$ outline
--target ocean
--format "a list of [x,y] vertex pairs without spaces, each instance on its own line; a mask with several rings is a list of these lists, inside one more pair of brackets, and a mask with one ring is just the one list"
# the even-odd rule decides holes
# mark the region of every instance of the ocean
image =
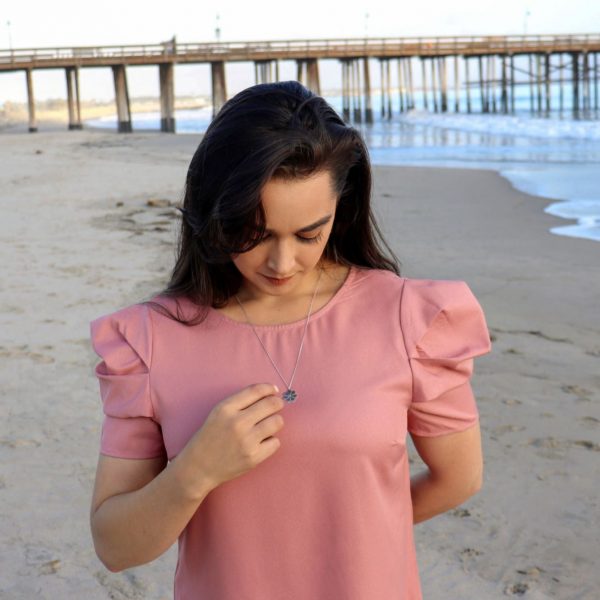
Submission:
[[[492,169],[510,181],[515,188],[527,193],[550,199],[545,212],[565,219],[565,224],[551,229],[552,234],[576,237],[600,242],[600,113],[590,113],[574,119],[571,113],[550,112],[548,117],[530,113],[528,90],[522,89],[517,98],[515,115],[464,113],[434,113],[419,108],[400,114],[398,94],[392,95],[392,119],[383,118],[380,111],[381,97],[374,93],[372,102],[375,119],[373,124],[354,124],[364,135],[373,165],[403,165],[457,168]],[[176,111],[177,134],[205,132],[211,120],[212,108]],[[157,113],[134,113],[133,130],[159,130],[161,116]],[[116,117],[85,121],[90,126],[116,129]],[[325,97],[337,111],[341,113],[342,101],[340,96]],[[553,106],[557,106],[557,89],[552,94]],[[451,95],[447,105],[455,106]],[[417,107],[423,105],[417,96]],[[473,109],[479,110],[475,99]],[[479,97],[474,90],[473,99]]]

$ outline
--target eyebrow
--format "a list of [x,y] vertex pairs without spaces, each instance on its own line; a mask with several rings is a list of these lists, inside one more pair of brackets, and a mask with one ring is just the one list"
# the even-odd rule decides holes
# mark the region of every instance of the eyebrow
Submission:
[[[309,232],[329,222],[333,215],[330,214],[326,216],[311,224],[306,226],[295,232],[296,234]],[[265,232],[271,234],[274,232],[269,229],[265,229]]]

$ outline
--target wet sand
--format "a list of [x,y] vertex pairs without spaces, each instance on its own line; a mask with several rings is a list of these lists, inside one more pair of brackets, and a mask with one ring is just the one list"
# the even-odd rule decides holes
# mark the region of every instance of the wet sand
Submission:
[[[425,600],[524,596],[525,598],[593,599],[600,584],[596,563],[598,519],[596,483],[599,478],[600,375],[599,242],[551,235],[548,228],[565,222],[542,212],[549,201],[519,193],[492,171],[375,167],[374,205],[383,229],[409,277],[467,280],[484,308],[494,343],[493,353],[477,361],[474,383],[481,414],[486,466],[483,490],[460,508],[415,527]],[[0,134],[1,280],[0,291],[0,386],[2,418],[0,429],[0,537],[0,596],[17,600],[35,598],[171,598],[176,546],[152,564],[115,574],[107,571],[95,556],[87,522],[103,412],[93,368],[98,360],[89,343],[89,322],[95,317],[144,298],[164,285],[174,258],[175,204],[180,200],[186,169],[200,136],[84,131],[43,131],[34,135],[6,131]]]

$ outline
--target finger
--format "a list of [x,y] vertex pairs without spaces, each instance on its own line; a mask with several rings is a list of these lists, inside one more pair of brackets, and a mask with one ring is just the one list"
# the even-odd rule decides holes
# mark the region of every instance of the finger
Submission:
[[236,410],[242,410],[250,406],[259,400],[267,396],[273,395],[279,392],[277,386],[267,383],[259,383],[247,387],[232,396],[229,403],[232,408]]
[[284,420],[282,416],[278,414],[272,415],[256,424],[252,431],[253,438],[257,443],[261,443],[266,439],[273,436],[284,427]]
[[270,395],[264,397],[242,410],[240,414],[247,422],[252,427],[264,419],[274,414],[283,409],[286,403],[280,396]]
[[261,442],[260,447],[260,452],[258,456],[258,461],[261,462],[273,454],[278,450],[281,445],[279,438],[275,437],[269,437]]

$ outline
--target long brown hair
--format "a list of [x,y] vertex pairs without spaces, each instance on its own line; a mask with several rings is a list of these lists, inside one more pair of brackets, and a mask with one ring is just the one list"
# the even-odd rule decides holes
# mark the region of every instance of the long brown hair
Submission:
[[329,104],[296,81],[254,85],[242,91],[225,103],[208,128],[191,161],[186,178],[177,258],[168,285],[159,295],[177,300],[184,297],[199,308],[193,319],[184,318],[178,302],[176,315],[157,301],[146,302],[154,308],[187,325],[197,324],[205,318],[208,307],[220,308],[238,291],[242,283],[242,276],[230,259],[231,255],[250,250],[258,244],[266,229],[265,215],[261,205],[261,190],[271,178],[293,179],[306,177],[326,169],[331,173],[338,199],[333,227],[322,257],[340,264],[389,270],[400,274],[399,261],[385,240],[376,222],[370,206],[372,178],[367,148],[359,132],[346,124]]

